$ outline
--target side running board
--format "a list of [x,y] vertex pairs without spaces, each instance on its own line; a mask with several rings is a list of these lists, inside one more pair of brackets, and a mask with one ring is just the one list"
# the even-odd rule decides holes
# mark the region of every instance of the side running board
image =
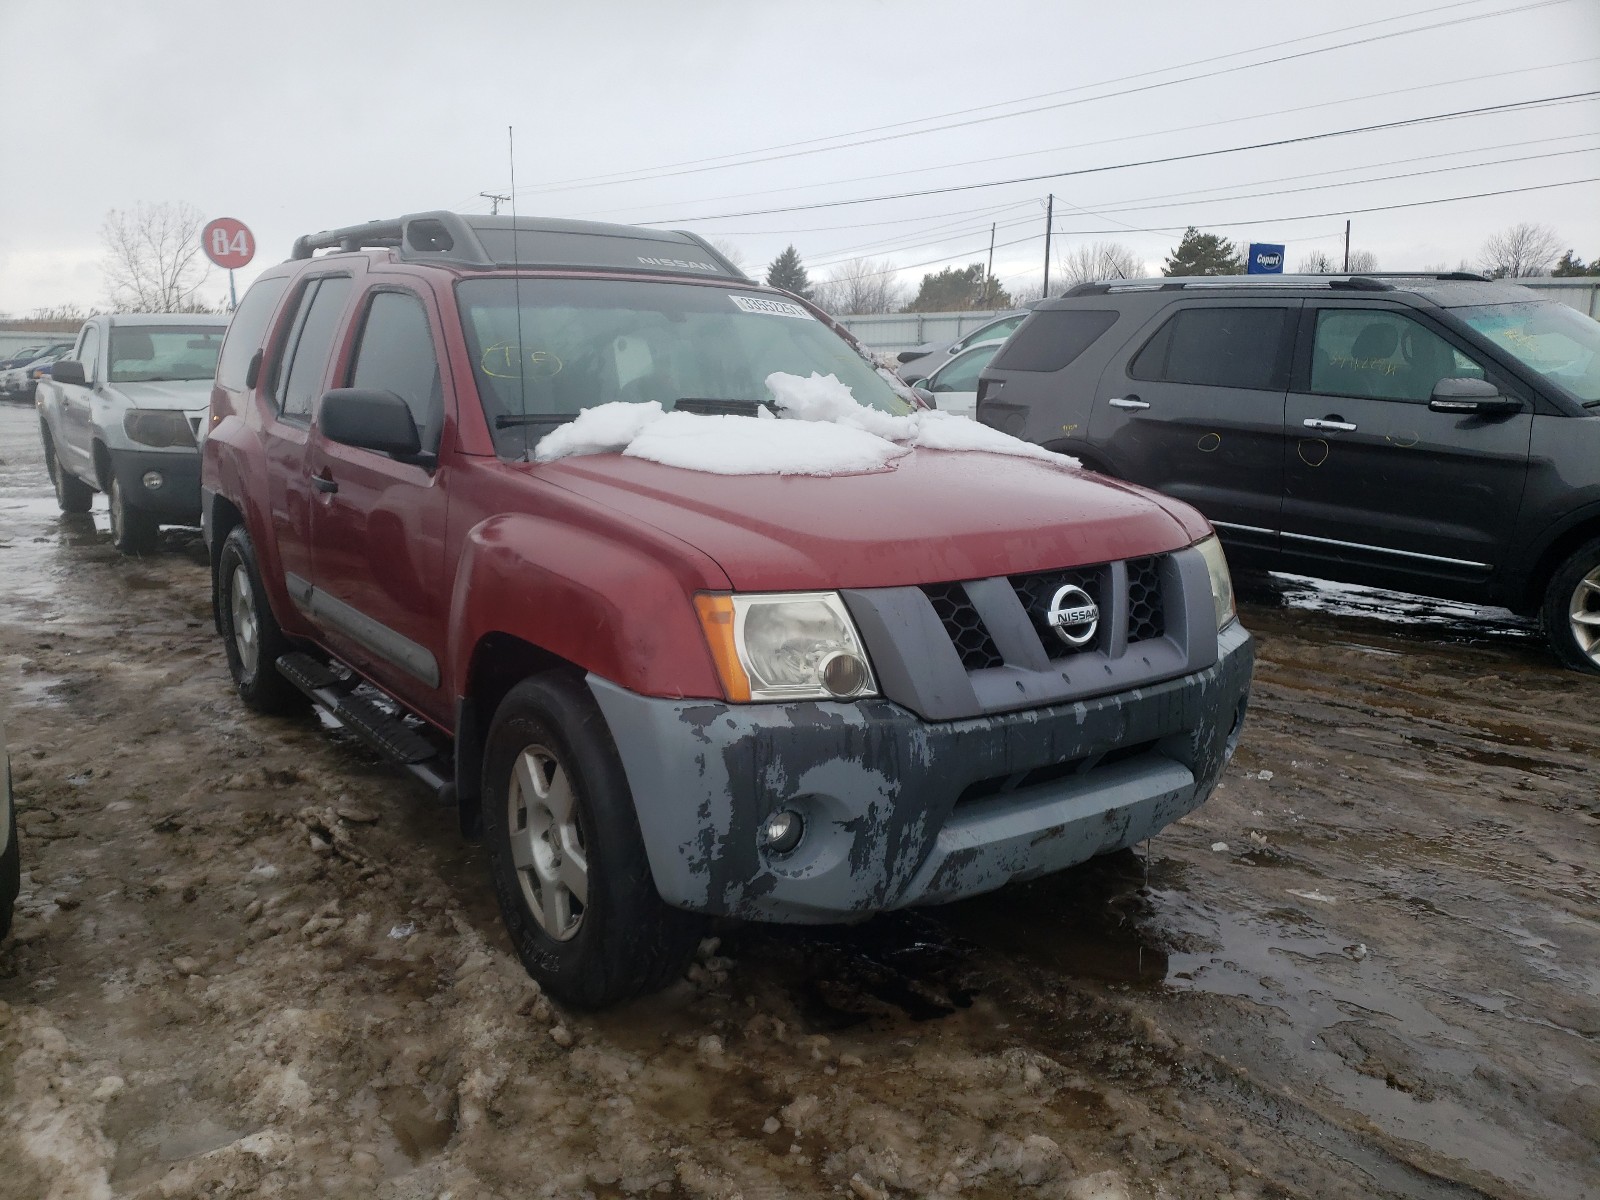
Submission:
[[451,759],[402,721],[351,691],[352,684],[304,653],[286,653],[275,662],[279,672],[312,700],[319,708],[385,758],[405,768],[436,793],[443,802],[454,803],[455,789]]

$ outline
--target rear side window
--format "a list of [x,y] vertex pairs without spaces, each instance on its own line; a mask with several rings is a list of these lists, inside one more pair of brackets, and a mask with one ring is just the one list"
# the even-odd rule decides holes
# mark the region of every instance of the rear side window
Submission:
[[1233,308],[1209,306],[1180,309],[1141,349],[1128,368],[1128,376],[1139,380],[1258,390],[1288,390],[1288,357],[1284,352],[1290,309],[1278,307]]
[[311,282],[302,296],[300,306],[284,357],[283,386],[281,392],[281,411],[285,417],[308,421],[327,368],[328,361],[339,319],[343,312],[352,282],[350,277],[325,277]]
[[259,280],[251,287],[233,315],[217,368],[216,380],[219,385],[233,391],[243,390],[250,360],[262,345],[268,322],[288,283],[286,277]]
[[1071,363],[1099,339],[1116,321],[1119,314],[1114,310],[1070,310],[1037,310],[1012,336],[992,362],[997,369],[1043,372],[1057,371]]
[[380,292],[372,297],[366,314],[350,378],[350,387],[385,390],[400,396],[409,407],[418,430],[423,451],[431,451],[437,447],[442,420],[441,380],[430,325],[423,304],[414,296],[397,292]]

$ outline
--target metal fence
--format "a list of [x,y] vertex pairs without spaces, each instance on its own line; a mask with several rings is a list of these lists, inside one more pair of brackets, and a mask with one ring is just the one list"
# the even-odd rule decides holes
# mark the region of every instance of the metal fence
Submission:
[[1600,321],[1600,277],[1588,278],[1556,278],[1523,279],[1515,281],[1541,293],[1543,298],[1558,300]]
[[936,340],[953,342],[982,325],[1012,310],[980,310],[944,313],[907,313],[840,316],[839,321],[871,350],[892,353]]

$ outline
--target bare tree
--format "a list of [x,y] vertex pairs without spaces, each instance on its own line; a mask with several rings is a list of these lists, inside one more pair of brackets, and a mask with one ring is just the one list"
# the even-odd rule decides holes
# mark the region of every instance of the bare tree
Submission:
[[828,277],[816,287],[814,298],[829,313],[857,315],[896,312],[905,301],[905,292],[896,279],[896,266],[888,259],[856,258],[838,265],[831,270]]
[[1102,280],[1136,278],[1145,275],[1145,263],[1130,249],[1116,242],[1096,242],[1081,244],[1060,254],[1058,266],[1063,287]]
[[1484,273],[1495,278],[1515,278],[1547,275],[1563,247],[1555,232],[1546,226],[1529,223],[1521,223],[1488,237],[1480,253]]
[[1315,250],[1302,257],[1297,267],[1297,274],[1333,274],[1336,270],[1336,266],[1332,259],[1325,251]]
[[1379,262],[1376,255],[1372,252],[1367,250],[1351,250],[1348,257],[1348,271],[1352,274],[1364,274],[1379,270]]
[[211,271],[202,251],[200,234],[203,223],[200,213],[191,205],[182,202],[140,203],[130,211],[109,210],[101,230],[107,254],[103,266],[109,298],[115,308],[125,311],[164,312],[197,311],[196,293]]
[[745,267],[745,259],[743,254],[736,244],[725,238],[713,237],[707,239],[712,248],[733,264],[737,268],[742,272]]
[[1042,276],[1031,276],[1024,283],[1012,285],[1009,289],[1014,303],[1020,306],[1027,302],[1042,299],[1044,295]]

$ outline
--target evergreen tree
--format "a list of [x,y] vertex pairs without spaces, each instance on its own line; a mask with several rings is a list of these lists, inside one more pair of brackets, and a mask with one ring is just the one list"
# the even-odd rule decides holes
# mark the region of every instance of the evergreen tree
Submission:
[[1587,264],[1580,258],[1576,256],[1573,250],[1568,249],[1551,273],[1556,277],[1575,277],[1600,276],[1600,258]]
[[791,243],[770,265],[766,275],[766,283],[770,286],[780,288],[806,299],[811,299],[811,287],[808,275],[795,248]]
[[917,295],[903,311],[912,312],[940,312],[1012,307],[1012,299],[993,276],[987,275],[981,261],[962,269],[950,268],[923,275]]
[[1214,234],[1200,234],[1194,226],[1187,228],[1179,244],[1163,265],[1163,274],[1167,276],[1211,276],[1241,274],[1245,271],[1237,245]]

